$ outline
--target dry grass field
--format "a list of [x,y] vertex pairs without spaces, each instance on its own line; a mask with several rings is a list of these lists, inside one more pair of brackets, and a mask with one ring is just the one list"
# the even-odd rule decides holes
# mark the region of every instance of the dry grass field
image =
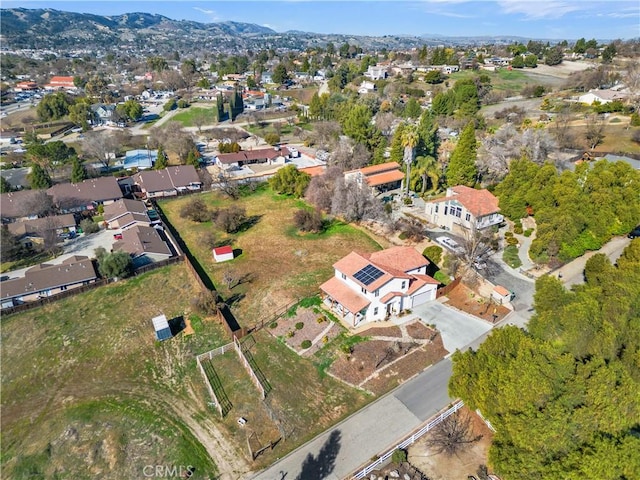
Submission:
[[[275,194],[268,187],[261,187],[258,191],[233,201],[216,192],[199,195],[210,208],[223,208],[232,204],[244,207],[248,216],[254,219],[254,224],[242,232],[230,235],[226,234],[215,227],[212,222],[198,223],[180,217],[179,212],[194,197],[185,197],[160,202],[160,206],[225,299],[235,300],[232,306],[234,314],[241,326],[251,325],[260,320],[268,320],[277,311],[297,300],[315,294],[319,286],[333,274],[332,264],[354,250],[371,252],[380,249],[379,245],[358,229],[336,221],[322,234],[299,234],[293,223],[293,213],[306,205],[297,200]],[[218,244],[228,244],[242,253],[232,261],[216,264],[210,251],[203,240],[208,231],[213,233]],[[232,272],[236,278],[246,278],[245,282],[229,290],[222,280],[225,271]]]

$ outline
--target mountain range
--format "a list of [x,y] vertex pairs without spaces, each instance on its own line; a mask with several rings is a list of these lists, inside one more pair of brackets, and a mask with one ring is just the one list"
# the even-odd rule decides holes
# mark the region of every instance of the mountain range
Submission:
[[168,49],[175,50],[181,47],[193,47],[219,51],[241,48],[279,48],[302,49],[331,42],[342,44],[346,41],[357,44],[365,49],[398,48],[411,48],[423,45],[467,45],[493,43],[509,44],[518,41],[525,42],[529,39],[518,37],[451,37],[435,35],[411,36],[402,35],[360,36],[292,31],[281,33],[260,25],[230,21],[214,23],[205,23],[183,20],[174,20],[161,15],[137,12],[113,16],[108,16],[43,9],[12,8],[0,10],[0,32],[5,49],[32,48],[36,49],[61,48],[104,49],[106,44],[115,47],[128,45],[148,48],[152,45],[154,50],[161,52]]

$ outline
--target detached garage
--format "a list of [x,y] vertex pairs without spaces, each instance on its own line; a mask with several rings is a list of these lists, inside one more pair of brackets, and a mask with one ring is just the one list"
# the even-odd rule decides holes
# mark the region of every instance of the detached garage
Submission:
[[229,246],[222,246],[224,247],[213,248],[213,255],[214,259],[217,263],[227,261],[234,259],[233,249]]

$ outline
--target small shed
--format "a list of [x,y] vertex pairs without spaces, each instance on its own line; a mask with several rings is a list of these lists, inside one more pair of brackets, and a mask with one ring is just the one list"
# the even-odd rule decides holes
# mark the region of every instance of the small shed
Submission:
[[165,315],[163,314],[152,319],[153,324],[157,340],[162,341],[166,340],[172,337],[171,330],[167,319]]
[[218,247],[213,249],[213,256],[216,262],[222,262],[226,261],[233,260],[234,257],[233,250],[230,246],[224,246],[222,247]]
[[492,293],[492,297],[497,303],[501,305],[510,302],[513,297],[512,292],[502,286],[498,285],[494,287]]

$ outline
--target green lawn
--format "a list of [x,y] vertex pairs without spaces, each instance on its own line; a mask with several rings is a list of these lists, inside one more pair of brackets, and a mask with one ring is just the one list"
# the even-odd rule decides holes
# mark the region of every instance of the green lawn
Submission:
[[528,77],[524,71],[516,69],[512,70],[503,68],[494,72],[486,71],[476,72],[469,70],[465,70],[451,74],[450,77],[452,83],[459,79],[474,78],[480,75],[486,75],[490,78],[493,89],[498,90],[520,92],[524,86],[528,84],[535,84],[536,82]]
[[[196,367],[195,354],[225,343],[227,339],[215,321],[202,319],[189,312],[195,285],[184,265],[174,265],[56,302],[50,305],[2,318],[2,471],[1,478],[142,478],[144,465],[192,465],[196,467],[194,478],[209,478],[216,474],[216,467],[201,442],[196,439],[189,425],[195,416],[202,419],[203,428],[218,415],[206,405],[207,398],[201,376]],[[192,320],[196,334],[188,337],[178,336],[163,343],[156,342],[150,318],[164,312],[169,319],[181,315]]]
[[218,123],[217,117],[217,113],[214,106],[207,108],[193,106],[174,115],[170,120],[182,123],[184,127],[190,127],[197,126],[199,115],[201,118],[201,125],[212,125]]

